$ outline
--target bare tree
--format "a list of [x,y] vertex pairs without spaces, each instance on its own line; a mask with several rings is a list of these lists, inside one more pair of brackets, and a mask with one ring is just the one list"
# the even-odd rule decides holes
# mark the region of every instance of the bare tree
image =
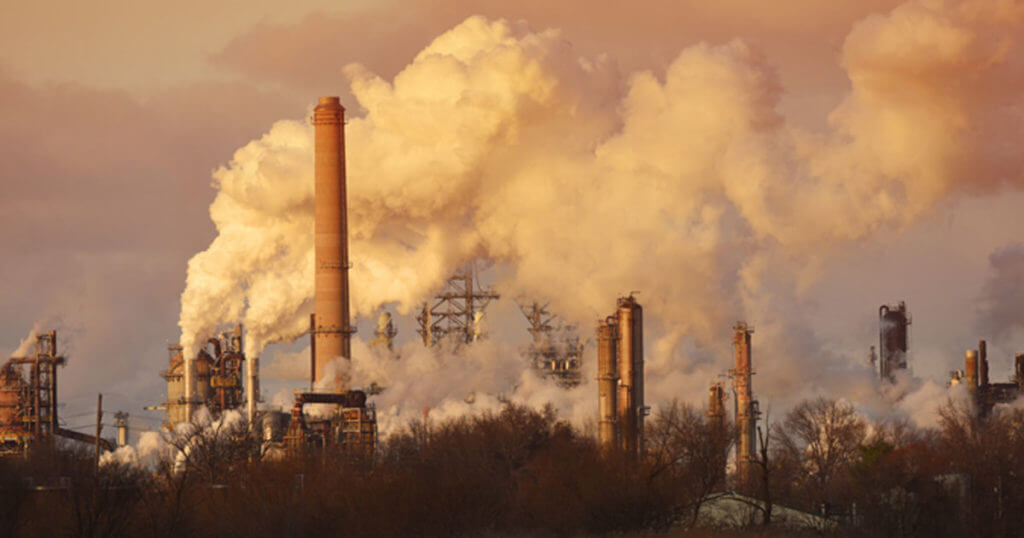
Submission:
[[695,525],[701,507],[714,491],[725,487],[725,468],[730,448],[733,442],[732,429],[725,421],[712,420],[687,405],[674,401],[669,407],[660,411],[647,429],[646,440],[652,464],[651,479],[657,478],[668,479],[683,495],[676,501],[676,517],[690,516],[689,525]]
[[786,417],[780,439],[784,448],[795,460],[801,462],[809,479],[815,502],[830,502],[833,484],[837,477],[845,471],[846,467],[857,459],[867,431],[866,424],[850,404],[825,397],[821,397],[798,404]]

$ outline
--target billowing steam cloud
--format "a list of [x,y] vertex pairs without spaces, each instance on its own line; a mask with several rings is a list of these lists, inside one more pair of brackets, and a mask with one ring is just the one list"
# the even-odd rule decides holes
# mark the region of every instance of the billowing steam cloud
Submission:
[[[525,24],[471,17],[435,40],[390,82],[355,64],[345,68],[363,115],[349,118],[347,135],[353,307],[356,315],[371,315],[380,304],[395,302],[401,314],[410,312],[457,267],[474,258],[490,259],[501,269],[499,287],[508,294],[551,299],[553,309],[585,329],[623,293],[639,289],[648,319],[648,400],[656,402],[700,390],[721,367],[702,365],[732,319],[745,318],[759,322],[758,351],[778,375],[758,376],[758,390],[781,389],[788,372],[822,367],[823,351],[790,307],[816,264],[838,245],[909,224],[950,195],[1023,184],[1018,149],[1024,145],[1024,68],[1017,39],[1024,34],[1024,8],[1009,2],[911,2],[856,25],[843,46],[842,63],[850,78],[851,92],[830,116],[828,132],[809,132],[789,123],[775,110],[782,89],[769,62],[743,41],[688,47],[661,73],[620,74],[610,58],[581,58],[558,30],[535,31]],[[229,165],[214,173],[219,192],[210,212],[220,234],[210,247],[190,260],[181,313],[182,343],[189,349],[218,325],[242,320],[250,333],[248,353],[258,353],[267,342],[296,337],[307,325],[312,295],[312,129],[303,121],[282,121],[236,153]],[[840,359],[832,371],[849,371]]]
[[980,314],[979,325],[988,328],[997,339],[1008,336],[1016,330],[1024,329],[1024,245],[1014,244],[1000,249],[990,255],[989,260],[993,273],[984,290],[982,310]]

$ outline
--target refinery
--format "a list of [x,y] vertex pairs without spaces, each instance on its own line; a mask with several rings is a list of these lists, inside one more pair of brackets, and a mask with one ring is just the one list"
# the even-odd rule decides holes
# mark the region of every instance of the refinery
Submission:
[[458,2],[328,5],[317,2],[74,7],[15,5],[0,18],[0,186],[0,304],[0,513],[0,537],[356,536],[1011,537],[1024,525],[1024,261],[1020,208],[1024,201],[1024,4],[1019,0],[885,0],[867,3],[629,3]]
[[[245,328],[240,322],[206,338],[193,353],[178,344],[168,345],[167,367],[158,374],[166,383],[166,399],[145,409],[163,412],[161,429],[172,454],[199,450],[192,436],[236,413],[244,428],[214,433],[212,439],[234,439],[248,446],[239,457],[250,462],[281,462],[342,457],[365,468],[382,457],[374,397],[388,392],[388,386],[353,387],[350,378],[354,325],[350,313],[348,205],[346,197],[344,110],[338,97],[322,97],[311,118],[315,131],[315,312],[309,317],[309,376],[305,387],[294,389],[288,410],[261,404],[259,357],[246,355]],[[597,321],[589,338],[551,312],[549,304],[519,299],[517,305],[528,324],[529,342],[518,356],[536,377],[562,391],[586,390],[592,399],[594,441],[608,462],[621,458],[629,468],[644,469],[665,457],[666,427],[675,427],[676,402],[657,416],[653,427],[647,426],[652,408],[645,400],[644,310],[635,292],[617,298],[611,314]],[[860,524],[852,506],[821,505],[818,510],[772,506],[769,485],[771,430],[754,392],[753,325],[738,320],[732,328],[731,348],[735,364],[719,366],[727,382],[711,379],[701,433],[695,440],[710,447],[710,479],[689,521],[713,525],[767,522],[772,515],[782,528],[828,531]],[[129,412],[117,411],[114,439],[103,438],[102,394],[98,399],[95,435],[65,428],[59,416],[58,369],[68,361],[58,350],[58,334],[53,330],[37,335],[28,355],[11,357],[3,366],[0,383],[0,456],[10,461],[29,460],[51,453],[58,445],[94,449],[96,465],[116,464],[120,451],[130,448]],[[423,347],[462,354],[487,338],[485,312],[501,295],[483,284],[474,266],[467,266],[448,278],[415,317]],[[965,352],[964,369],[951,372],[948,387],[966,386],[969,420],[986,421],[997,405],[1012,406],[1024,390],[1024,352],[1014,357],[1015,372],[1008,383],[991,382],[985,339]],[[878,308],[878,347],[871,345],[869,359],[881,394],[904,383],[908,371],[910,314],[904,301]],[[392,314],[380,313],[370,346],[393,360],[402,360],[395,348],[397,331]],[[585,347],[595,345],[596,375],[592,384],[583,379]],[[816,404],[834,407],[828,412],[842,414],[846,408],[820,400]],[[971,493],[957,490],[958,502]],[[782,427],[796,429],[790,422],[797,408]],[[963,486],[953,474],[954,490]],[[721,520],[723,510],[735,521]]]

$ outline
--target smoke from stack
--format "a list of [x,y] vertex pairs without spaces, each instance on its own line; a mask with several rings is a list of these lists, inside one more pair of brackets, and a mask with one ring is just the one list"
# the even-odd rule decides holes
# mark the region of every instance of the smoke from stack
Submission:
[[[771,320],[759,329],[780,360],[777,375],[758,378],[761,391],[801,368],[802,357],[825,355],[811,337],[796,343],[779,335],[804,333],[788,305],[815,274],[800,259],[825,259],[840,246],[909,224],[954,194],[995,188],[993,177],[1018,182],[1021,165],[1015,154],[998,150],[1024,141],[1010,113],[1020,86],[1016,63],[1003,62],[1021,29],[1020,18],[981,4],[973,10],[912,2],[854,27],[842,49],[842,63],[852,87],[823,132],[806,132],[777,113],[781,84],[768,60],[744,42],[686,47],[662,72],[620,73],[609,58],[580,58],[567,37],[554,30],[536,31],[523,24],[472,17],[433,41],[392,80],[384,80],[356,65],[345,69],[364,116],[350,119],[347,130],[352,268],[352,308],[355,315],[372,316],[380,304],[395,303],[398,314],[409,315],[453,271],[476,257],[490,259],[500,268],[502,293],[545,298],[570,322],[585,323],[604,311],[606,298],[626,289],[653,290],[645,305],[656,317],[648,355],[648,400],[668,401],[687,383],[691,394],[702,395],[720,326],[741,314]],[[315,213],[312,166],[314,130],[301,122],[280,121],[214,174],[219,193],[210,210],[219,235],[207,250],[192,258],[182,302],[182,342],[190,352],[198,337],[225,323],[244,322],[250,331],[247,354],[256,357],[267,343],[294,338],[306,331],[315,291],[307,276],[316,270],[313,241],[306,239]],[[956,78],[958,85],[933,83]]]

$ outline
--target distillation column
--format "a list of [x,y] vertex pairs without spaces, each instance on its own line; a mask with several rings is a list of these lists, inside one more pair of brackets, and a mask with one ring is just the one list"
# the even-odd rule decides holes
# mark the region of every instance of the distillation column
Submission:
[[751,463],[756,460],[756,443],[757,402],[753,400],[752,387],[751,352],[751,336],[753,329],[749,328],[745,322],[737,322],[734,328],[733,344],[735,353],[736,367],[732,374],[734,382],[736,413],[737,443],[736,448],[736,461],[739,483],[743,485],[749,484],[751,472]]
[[[351,358],[350,345],[351,330],[349,318],[347,212],[344,142],[344,110],[338,97],[321,97],[314,111],[313,122],[315,129],[315,273],[314,382],[323,382],[327,364],[341,357],[347,360]],[[334,379],[326,380],[337,390],[347,390],[347,364],[339,364]]]
[[632,296],[618,299],[617,316],[618,339],[616,349],[616,356],[618,364],[618,422],[622,448],[625,453],[636,456],[642,447],[644,402],[643,387],[644,366],[643,361],[643,346],[642,309]]
[[612,451],[618,442],[618,426],[616,418],[617,408],[617,386],[619,378],[616,357],[617,329],[613,316],[599,322],[597,331],[598,343],[598,381],[599,403],[599,439],[602,449]]

